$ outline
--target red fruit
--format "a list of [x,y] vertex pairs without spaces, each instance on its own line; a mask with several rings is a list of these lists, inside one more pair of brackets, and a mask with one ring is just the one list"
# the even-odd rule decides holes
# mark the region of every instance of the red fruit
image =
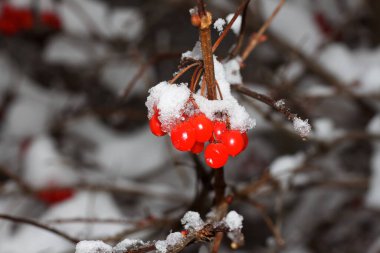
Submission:
[[217,169],[223,167],[226,163],[228,159],[228,152],[227,148],[224,144],[218,143],[210,143],[206,148],[204,157],[205,155],[206,164],[212,168]]
[[212,141],[220,141],[221,139],[221,137],[225,131],[226,131],[227,127],[225,123],[220,121],[216,121],[215,123],[214,121],[214,126],[212,138],[211,142]]
[[199,114],[201,115],[194,116],[191,118],[190,118],[189,122],[193,125],[195,129],[196,139],[197,142],[205,142],[209,140],[212,135],[213,129],[213,125],[211,120],[207,118],[204,114]]
[[61,21],[60,19],[55,13],[51,12],[43,12],[41,15],[41,19],[42,23],[49,27],[50,27],[57,30],[61,29]]
[[151,118],[149,123],[151,132],[156,136],[162,136],[166,134],[166,133],[162,131],[162,125],[158,118],[158,113],[156,112]]
[[5,19],[1,18],[0,21],[0,32],[4,34],[5,35],[13,35],[18,32],[19,29],[18,28],[12,21]]
[[229,154],[234,157],[240,153],[243,150],[244,146],[244,139],[240,131],[235,130],[232,130],[225,132],[222,136],[221,142],[227,147],[228,151]]
[[18,27],[18,28],[27,30],[32,28],[34,23],[33,16],[32,12],[28,9],[20,9],[16,11],[16,12],[14,21]]
[[196,141],[195,138],[195,130],[193,126],[188,122],[184,122],[179,124],[175,127],[173,129],[171,132],[171,139],[173,146],[177,149],[181,151],[190,151],[194,145]]
[[66,200],[70,198],[74,195],[74,193],[73,189],[69,188],[46,188],[37,192],[37,197],[42,201],[48,204],[55,204]]
[[202,152],[204,147],[204,143],[202,142],[196,142],[193,146],[191,150],[192,153],[197,154],[198,154]]
[[242,136],[244,141],[244,145],[243,150],[245,150],[248,145],[249,140],[248,139],[247,133],[245,132],[241,134],[243,135]]
[[1,9],[1,16],[2,18],[10,20],[15,18],[16,15],[15,15],[17,11],[16,12],[15,8],[10,5],[6,3],[4,4],[3,5]]

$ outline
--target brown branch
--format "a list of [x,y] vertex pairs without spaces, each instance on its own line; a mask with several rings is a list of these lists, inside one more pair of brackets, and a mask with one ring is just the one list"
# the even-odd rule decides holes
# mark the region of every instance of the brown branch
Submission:
[[297,115],[293,113],[291,113],[289,109],[287,107],[283,106],[278,106],[277,101],[263,94],[258,93],[250,89],[243,85],[232,85],[231,87],[235,90],[245,95],[264,103],[268,105],[277,111],[281,113],[286,116],[288,120],[293,120]]
[[0,219],[8,220],[14,222],[26,224],[37,227],[50,232],[59,236],[69,241],[74,244],[78,243],[80,240],[69,235],[63,232],[56,229],[43,224],[38,222],[34,220],[21,217],[12,216],[4,214],[0,214]]
[[[217,48],[218,48],[220,44],[224,39],[230,30],[232,26],[241,13],[246,11],[248,5],[250,1],[251,0],[246,0],[242,2],[238,9],[235,13],[233,17],[225,28],[222,33],[214,44],[212,48],[212,52],[215,52]],[[239,41],[243,39],[241,39],[237,40]],[[240,38],[240,36],[238,37]],[[241,29],[242,31],[242,28]]]
[[248,2],[245,6],[242,13],[242,19],[240,31],[238,36],[237,41],[231,50],[230,55],[229,53],[229,58],[233,58],[237,56],[238,55],[244,40],[247,20],[246,21],[249,1]]
[[170,80],[169,81],[169,82],[167,83],[172,84],[180,77],[190,69],[196,66],[199,66],[200,64],[200,62],[196,62],[194,63],[193,63],[187,66],[182,69]]
[[15,173],[5,167],[0,165],[0,174],[3,174],[8,177],[12,180],[25,192],[31,194],[35,193],[34,192],[33,188],[28,184],[20,177]]
[[261,36],[263,35],[270,25],[281,8],[285,2],[287,0],[281,0],[271,15],[262,26],[258,32],[251,35],[250,41],[249,42],[247,46],[243,52],[241,57],[242,61],[243,63],[249,55],[254,49],[258,44],[260,41]]

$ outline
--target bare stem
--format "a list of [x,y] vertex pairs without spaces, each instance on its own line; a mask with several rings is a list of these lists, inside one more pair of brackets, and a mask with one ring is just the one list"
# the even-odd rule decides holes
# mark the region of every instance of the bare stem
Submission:
[[246,59],[249,55],[254,49],[258,44],[260,41],[261,36],[263,35],[270,25],[281,8],[285,2],[287,0],[281,0],[271,15],[262,26],[259,31],[251,36],[249,44],[247,46],[241,56],[242,61],[245,61]]

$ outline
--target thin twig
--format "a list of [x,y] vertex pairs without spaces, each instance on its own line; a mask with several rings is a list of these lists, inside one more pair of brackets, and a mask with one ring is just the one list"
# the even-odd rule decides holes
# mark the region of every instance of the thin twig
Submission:
[[251,0],[246,0],[242,2],[238,9],[235,13],[233,17],[225,28],[222,33],[214,44],[212,48],[212,52],[214,53],[226,36],[230,30],[232,26],[238,17],[247,7],[250,1]]
[[260,41],[261,36],[263,35],[270,25],[281,8],[285,2],[287,0],[281,0],[271,15],[262,26],[258,32],[253,34],[251,37],[249,42],[247,46],[243,52],[241,57],[242,61],[243,63],[249,55],[254,49],[258,44]]
[[56,229],[43,224],[38,222],[34,220],[21,217],[12,216],[5,214],[0,214],[0,219],[8,220],[14,222],[26,224],[34,226],[50,232],[59,236],[69,241],[74,244],[78,243],[80,240],[69,235],[63,232]]
[[196,66],[200,65],[200,62],[197,62],[193,63],[185,67],[178,72],[178,73],[167,83],[172,84],[180,77],[190,69]]

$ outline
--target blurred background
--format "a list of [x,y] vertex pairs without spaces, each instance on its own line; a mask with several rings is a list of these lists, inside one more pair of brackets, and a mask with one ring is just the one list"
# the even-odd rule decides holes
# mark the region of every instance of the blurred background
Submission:
[[[113,245],[125,238],[151,240],[164,239],[170,230],[180,230],[179,220],[187,210],[199,211],[203,217],[210,209],[213,194],[208,182],[202,181],[199,171],[204,159],[174,151],[168,137],[158,138],[150,134],[145,103],[149,88],[164,80],[169,80],[178,69],[181,53],[192,49],[198,39],[198,30],[191,25],[189,11],[197,3],[187,0],[135,1],[131,0],[1,0],[0,7],[0,253],[59,253],[74,252],[74,240],[99,239]],[[239,101],[257,121],[256,127],[249,132],[249,147],[243,154],[229,161],[225,169],[228,192],[235,195],[231,208],[243,214],[246,243],[238,252],[290,252],[294,253],[323,252],[380,252],[380,2],[375,0],[287,0],[267,32],[267,39],[252,52],[241,71],[244,86],[284,102],[291,111],[308,120],[312,127],[312,135],[304,141],[295,133],[286,117],[261,102],[236,92]],[[276,0],[255,0],[248,5],[245,44],[271,14],[278,4]],[[207,0],[207,9],[213,13],[214,20],[235,12],[241,2],[224,0]],[[220,57],[226,57],[237,38],[231,31],[215,53]],[[34,226],[33,222],[57,229],[62,235]],[[204,246],[197,244],[186,250],[206,252]],[[220,252],[230,251],[229,242],[226,238]],[[218,30],[213,30],[213,41],[219,36]],[[188,83],[190,76],[184,75],[180,80]],[[206,174],[213,173],[206,167]]]

